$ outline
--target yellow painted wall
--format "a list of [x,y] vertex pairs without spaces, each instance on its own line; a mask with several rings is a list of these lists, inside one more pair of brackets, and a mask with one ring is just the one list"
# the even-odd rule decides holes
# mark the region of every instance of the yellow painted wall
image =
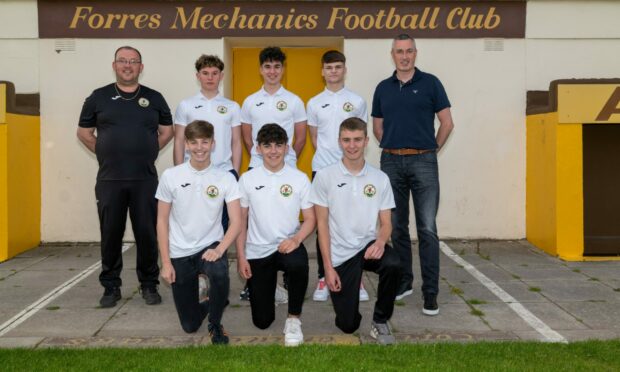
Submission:
[[558,112],[526,116],[527,144],[526,205],[526,234],[528,241],[548,253],[567,260],[583,260],[584,245],[583,230],[583,165],[582,124],[558,124]]
[[[41,209],[40,144],[40,117],[6,113],[6,123],[0,123],[0,262],[36,246],[40,243]],[[59,215],[65,212],[59,210]]]
[[557,113],[545,113],[547,114],[529,115],[526,120],[526,136],[527,140],[526,151],[526,238],[534,245],[553,255],[557,255],[556,222],[556,194],[557,176],[555,167],[556,161],[556,141]]
[[[338,48],[281,48],[286,54],[285,70],[282,85],[288,90],[299,96],[305,104],[312,97],[324,89],[324,83],[321,73],[321,56],[326,50]],[[241,105],[246,97],[255,92],[262,86],[262,79],[259,72],[259,63],[258,56],[262,48],[233,48],[233,99]],[[309,132],[307,132],[306,144],[298,160],[298,168],[306,173],[310,178],[312,172],[311,165],[314,149],[311,143]],[[246,171],[249,161],[249,156],[244,149],[241,172]]]
[[6,123],[6,85],[0,83],[0,262],[6,260],[8,256],[8,185],[7,181],[8,151],[7,139],[8,127]]
[[557,152],[556,166],[557,172],[557,192],[556,196],[557,214],[557,253],[559,257],[568,260],[579,260],[583,258],[584,248],[583,185],[583,153],[582,124],[558,124],[557,129],[557,136],[556,140]]
[[7,157],[7,129],[8,125],[4,123],[0,123],[0,263],[8,258],[8,201],[7,164],[8,166]]

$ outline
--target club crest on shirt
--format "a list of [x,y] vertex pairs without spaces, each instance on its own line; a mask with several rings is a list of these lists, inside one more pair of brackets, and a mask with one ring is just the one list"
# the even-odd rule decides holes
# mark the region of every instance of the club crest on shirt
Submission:
[[217,107],[217,112],[221,114],[225,114],[227,111],[227,107],[222,105],[221,105]]
[[350,112],[354,110],[354,107],[352,103],[348,102],[347,102],[343,104],[343,110],[346,112]]
[[140,99],[139,97],[138,103],[140,106],[145,108],[149,106],[150,103],[149,100],[143,97],[141,97]]
[[365,195],[370,198],[374,196],[376,194],[376,190],[375,186],[371,184],[366,184],[368,185],[365,185],[363,190],[364,194]]
[[276,107],[279,111],[283,111],[287,109],[287,103],[284,101],[279,101],[276,103]]
[[217,187],[213,185],[209,185],[206,190],[206,195],[211,198],[215,198],[219,195],[219,191]]
[[293,193],[293,189],[291,185],[287,184],[285,184],[280,187],[280,192],[284,197],[288,197]]

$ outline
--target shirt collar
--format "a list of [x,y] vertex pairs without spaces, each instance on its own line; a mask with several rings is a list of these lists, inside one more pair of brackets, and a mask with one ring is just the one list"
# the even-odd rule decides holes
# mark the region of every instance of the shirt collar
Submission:
[[[281,85],[279,89],[272,95],[274,96],[278,96],[282,95],[286,91],[282,85]],[[271,96],[264,88],[264,86],[262,86],[261,89],[263,96]]]
[[[421,79],[423,74],[423,71],[416,67],[414,67],[414,71],[415,71],[413,76],[412,79],[404,83],[406,84],[411,82],[415,82]],[[400,81],[397,76],[397,71],[395,70],[392,75],[391,79],[395,82],[399,82]]]
[[342,160],[342,158],[338,163],[340,169],[344,175],[348,175],[352,177],[359,177],[364,176],[367,174],[368,170],[368,163],[365,161],[362,169],[358,174],[354,175],[346,168]]
[[341,95],[345,93],[346,89],[347,88],[343,86],[341,89],[335,92],[330,90],[326,87],[325,86],[324,92],[329,95]]
[[186,163],[187,165],[187,166],[192,174],[201,175],[208,173],[214,166],[212,161],[209,166],[206,168],[202,170],[197,170],[191,166],[189,159]]
[[221,92],[218,91],[218,94],[211,99],[208,98],[199,90],[195,97],[198,99],[206,101],[214,101],[218,100],[221,96]]
[[279,176],[283,174],[287,166],[285,162],[283,168],[276,172],[273,172],[269,170],[265,167],[261,165],[261,167],[265,173],[266,175],[271,176],[275,176],[273,175]]

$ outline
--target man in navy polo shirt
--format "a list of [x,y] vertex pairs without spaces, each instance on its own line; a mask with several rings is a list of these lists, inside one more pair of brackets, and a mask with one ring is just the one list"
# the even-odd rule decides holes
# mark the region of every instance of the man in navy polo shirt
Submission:
[[[433,75],[424,72],[415,67],[415,60],[417,53],[416,44],[412,37],[406,34],[402,34],[393,39],[391,53],[396,69],[392,76],[380,82],[375,91],[372,105],[373,131],[382,148],[381,161],[381,169],[389,176],[395,200],[396,207],[392,217],[393,230],[391,237],[393,246],[399,254],[403,267],[403,274],[396,299],[399,300],[412,293],[412,284],[413,280],[411,242],[409,231],[409,193],[413,196],[417,230],[424,302],[423,313],[427,315],[436,315],[439,311],[437,302],[439,271],[439,243],[436,224],[436,217],[439,201],[439,185],[437,161],[437,153],[445,143],[453,128],[453,124],[448,97],[439,79]],[[439,127],[436,134],[434,125],[435,115],[439,120]]]

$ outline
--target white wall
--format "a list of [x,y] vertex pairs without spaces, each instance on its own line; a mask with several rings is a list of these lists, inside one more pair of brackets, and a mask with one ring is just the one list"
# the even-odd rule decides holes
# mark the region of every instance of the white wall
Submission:
[[617,24],[620,19],[620,2],[616,1],[529,1],[527,7],[526,54],[527,90],[547,90],[551,81],[566,78],[620,78],[620,29]]
[[35,0],[25,0],[21,1],[0,1],[0,52],[0,80],[7,80],[15,83],[17,93],[34,93],[39,91],[38,41],[37,4]]
[[[439,77],[448,91],[456,128],[439,157],[442,194],[438,220],[441,238],[523,238],[525,234],[525,98],[526,90],[546,90],[551,80],[563,78],[605,78],[620,77],[620,30],[616,25],[620,15],[620,1],[528,1],[526,39],[505,39],[503,52],[485,52],[482,39],[418,39],[418,67]],[[122,44],[132,44],[143,52],[145,67],[142,83],[162,92],[173,110],[180,100],[196,91],[193,62],[200,53],[214,53],[224,57],[226,52],[223,40],[169,40],[77,39],[75,52],[55,53],[53,40],[38,40],[36,1],[0,1],[0,78],[16,82],[18,92],[41,92],[42,123],[42,240],[47,241],[98,241],[99,236],[94,194],[97,163],[74,136],[83,99],[94,89],[114,80],[111,64],[114,50]],[[344,41],[349,70],[348,87],[364,96],[370,105],[375,85],[394,71],[389,54],[390,40],[351,40]],[[160,171],[171,165],[171,145],[160,154],[157,166]],[[367,153],[370,162],[378,166],[380,151],[374,138]]]

